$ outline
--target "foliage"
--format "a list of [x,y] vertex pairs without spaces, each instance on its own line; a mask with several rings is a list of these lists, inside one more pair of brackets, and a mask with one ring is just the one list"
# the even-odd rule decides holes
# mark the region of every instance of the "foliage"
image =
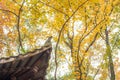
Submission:
[[[55,64],[52,60],[51,64],[53,63],[51,72],[52,71],[54,67],[55,73],[55,79],[60,76],[58,75],[57,74],[57,70],[59,71],[59,66],[64,66],[63,68],[67,66],[69,70],[70,75],[66,75],[61,78],[67,79],[72,77],[73,79],[84,80],[90,80],[99,78],[101,80],[110,78],[109,77],[109,71],[108,67],[110,66],[108,60],[108,53],[110,52],[113,59],[117,59],[119,58],[115,57],[117,55],[120,42],[120,40],[119,42],[120,36],[116,37],[116,33],[118,35],[120,34],[118,32],[114,33],[112,31],[116,28],[120,29],[119,24],[117,17],[120,17],[119,10],[120,12],[120,5],[119,7],[120,1],[118,0],[8,0],[0,0],[0,49],[2,57],[17,55],[17,53],[21,54],[25,54],[27,52],[40,47],[44,44],[42,43],[48,36],[53,36],[53,50],[52,59],[55,59]],[[116,50],[114,51],[110,51],[106,45],[105,40],[106,42],[105,33],[106,28],[108,28],[109,43],[110,43],[109,47],[111,47],[111,50]],[[120,72],[116,70],[119,68],[118,62],[119,64],[119,59],[117,62],[113,61],[115,64],[114,63],[114,68],[116,75],[116,77],[119,73]],[[96,61],[97,66],[92,64],[95,60]],[[119,80],[119,77],[115,79]],[[61,64],[64,63],[64,65]]]

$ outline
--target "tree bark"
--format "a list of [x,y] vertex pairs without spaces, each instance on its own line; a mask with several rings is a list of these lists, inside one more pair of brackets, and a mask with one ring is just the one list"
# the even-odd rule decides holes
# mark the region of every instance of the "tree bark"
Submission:
[[109,43],[109,39],[108,30],[106,28],[105,32],[106,38],[106,54],[108,54],[109,67],[110,71],[110,80],[115,80],[115,77],[114,66],[112,57],[110,44]]

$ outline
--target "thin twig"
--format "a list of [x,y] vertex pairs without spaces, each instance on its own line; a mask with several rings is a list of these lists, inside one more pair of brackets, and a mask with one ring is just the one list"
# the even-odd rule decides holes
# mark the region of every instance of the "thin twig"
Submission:
[[[96,27],[104,21],[106,20],[105,19],[101,20],[98,24],[95,25],[97,26],[95,26],[85,35],[80,39],[79,43],[81,44],[81,42],[92,32],[95,28],[96,30]],[[80,46],[80,45],[79,44],[79,46]]]
[[87,62],[86,67],[87,65],[85,77],[86,79],[89,73],[90,66],[90,62]]
[[0,10],[3,11],[11,13],[17,17],[19,16],[15,13],[9,10],[1,9]]
[[73,57],[73,47],[74,35],[74,26],[72,26],[72,32],[73,32],[71,40],[71,57]]
[[86,53],[89,49],[94,43],[95,42],[98,35],[98,31],[96,34],[97,35],[95,35],[93,40],[85,51]]
[[16,0],[11,0],[14,2],[18,5],[21,6]]
[[93,80],[94,80],[96,76],[100,70],[100,68],[98,69],[97,70],[93,78]]
[[45,5],[61,13],[69,17],[69,15],[62,11],[61,11],[58,9],[50,5],[39,0],[39,2],[40,2]]
[[73,13],[72,5],[71,7],[71,5],[70,0],[68,0],[68,2],[69,6]]
[[99,32],[100,37],[104,40],[105,40],[105,37]]
[[118,37],[120,34],[120,33],[115,34],[118,36],[115,36],[115,40],[113,44],[113,46],[111,50],[113,51],[117,42],[119,39],[119,37]]

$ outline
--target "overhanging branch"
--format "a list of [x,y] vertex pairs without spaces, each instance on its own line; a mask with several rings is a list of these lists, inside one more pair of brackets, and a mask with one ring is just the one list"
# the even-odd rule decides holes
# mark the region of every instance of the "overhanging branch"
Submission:
[[68,15],[64,12],[50,5],[39,0],[39,2],[51,8],[52,8],[57,11],[69,17],[69,15]]
[[8,12],[16,16],[17,17],[19,16],[15,13],[9,10],[1,9],[0,10],[4,12]]

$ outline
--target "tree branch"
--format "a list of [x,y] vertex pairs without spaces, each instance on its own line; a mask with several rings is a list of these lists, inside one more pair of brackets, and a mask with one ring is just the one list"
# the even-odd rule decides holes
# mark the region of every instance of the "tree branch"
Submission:
[[81,38],[80,37],[79,44],[79,49],[80,51],[80,46],[83,40],[95,29],[96,29],[96,27],[104,21],[106,20],[105,19],[101,20],[98,24],[95,25],[97,26],[95,26],[85,35]]
[[101,68],[97,69],[97,70],[93,78],[93,80],[94,80],[100,69]]
[[14,2],[18,5],[21,6],[16,0],[11,0]]
[[17,14],[13,12],[8,10],[0,9],[1,11],[8,12],[16,16],[17,17],[19,16]]
[[73,13],[65,22],[62,26],[61,30],[60,30],[58,38],[55,49],[55,61],[56,67],[54,76],[55,78],[55,80],[57,80],[57,77],[56,76],[58,63],[57,62],[57,50],[60,39],[62,32],[66,24],[73,16],[78,10],[79,8],[85,4],[88,0],[86,0],[86,1],[79,5],[75,11]]
[[45,5],[51,8],[52,8],[57,11],[69,17],[70,16],[65,13],[66,12],[61,11],[58,9],[50,5],[43,2],[39,0],[39,2],[40,2]]
[[74,25],[72,25],[72,37],[70,38],[71,40],[71,57],[73,57],[73,47],[74,35]]
[[25,53],[22,43],[21,39],[22,41],[20,31],[20,18],[23,6],[25,2],[25,0],[23,0],[22,4],[19,10],[17,22],[17,28],[18,34],[19,46],[18,51],[20,55],[20,46],[21,48]]
[[109,65],[110,73],[110,80],[115,80],[115,74],[113,61],[111,50],[110,44],[109,41],[109,36],[107,28],[105,29],[106,41],[106,54],[108,54]]
[[4,41],[0,40],[0,43],[6,45],[7,45]]
[[98,35],[98,32],[97,32],[93,40],[85,51],[86,53],[89,49],[94,43],[95,42]]
[[70,0],[68,0],[68,2],[69,6],[73,13],[72,5],[71,7],[71,5]]

